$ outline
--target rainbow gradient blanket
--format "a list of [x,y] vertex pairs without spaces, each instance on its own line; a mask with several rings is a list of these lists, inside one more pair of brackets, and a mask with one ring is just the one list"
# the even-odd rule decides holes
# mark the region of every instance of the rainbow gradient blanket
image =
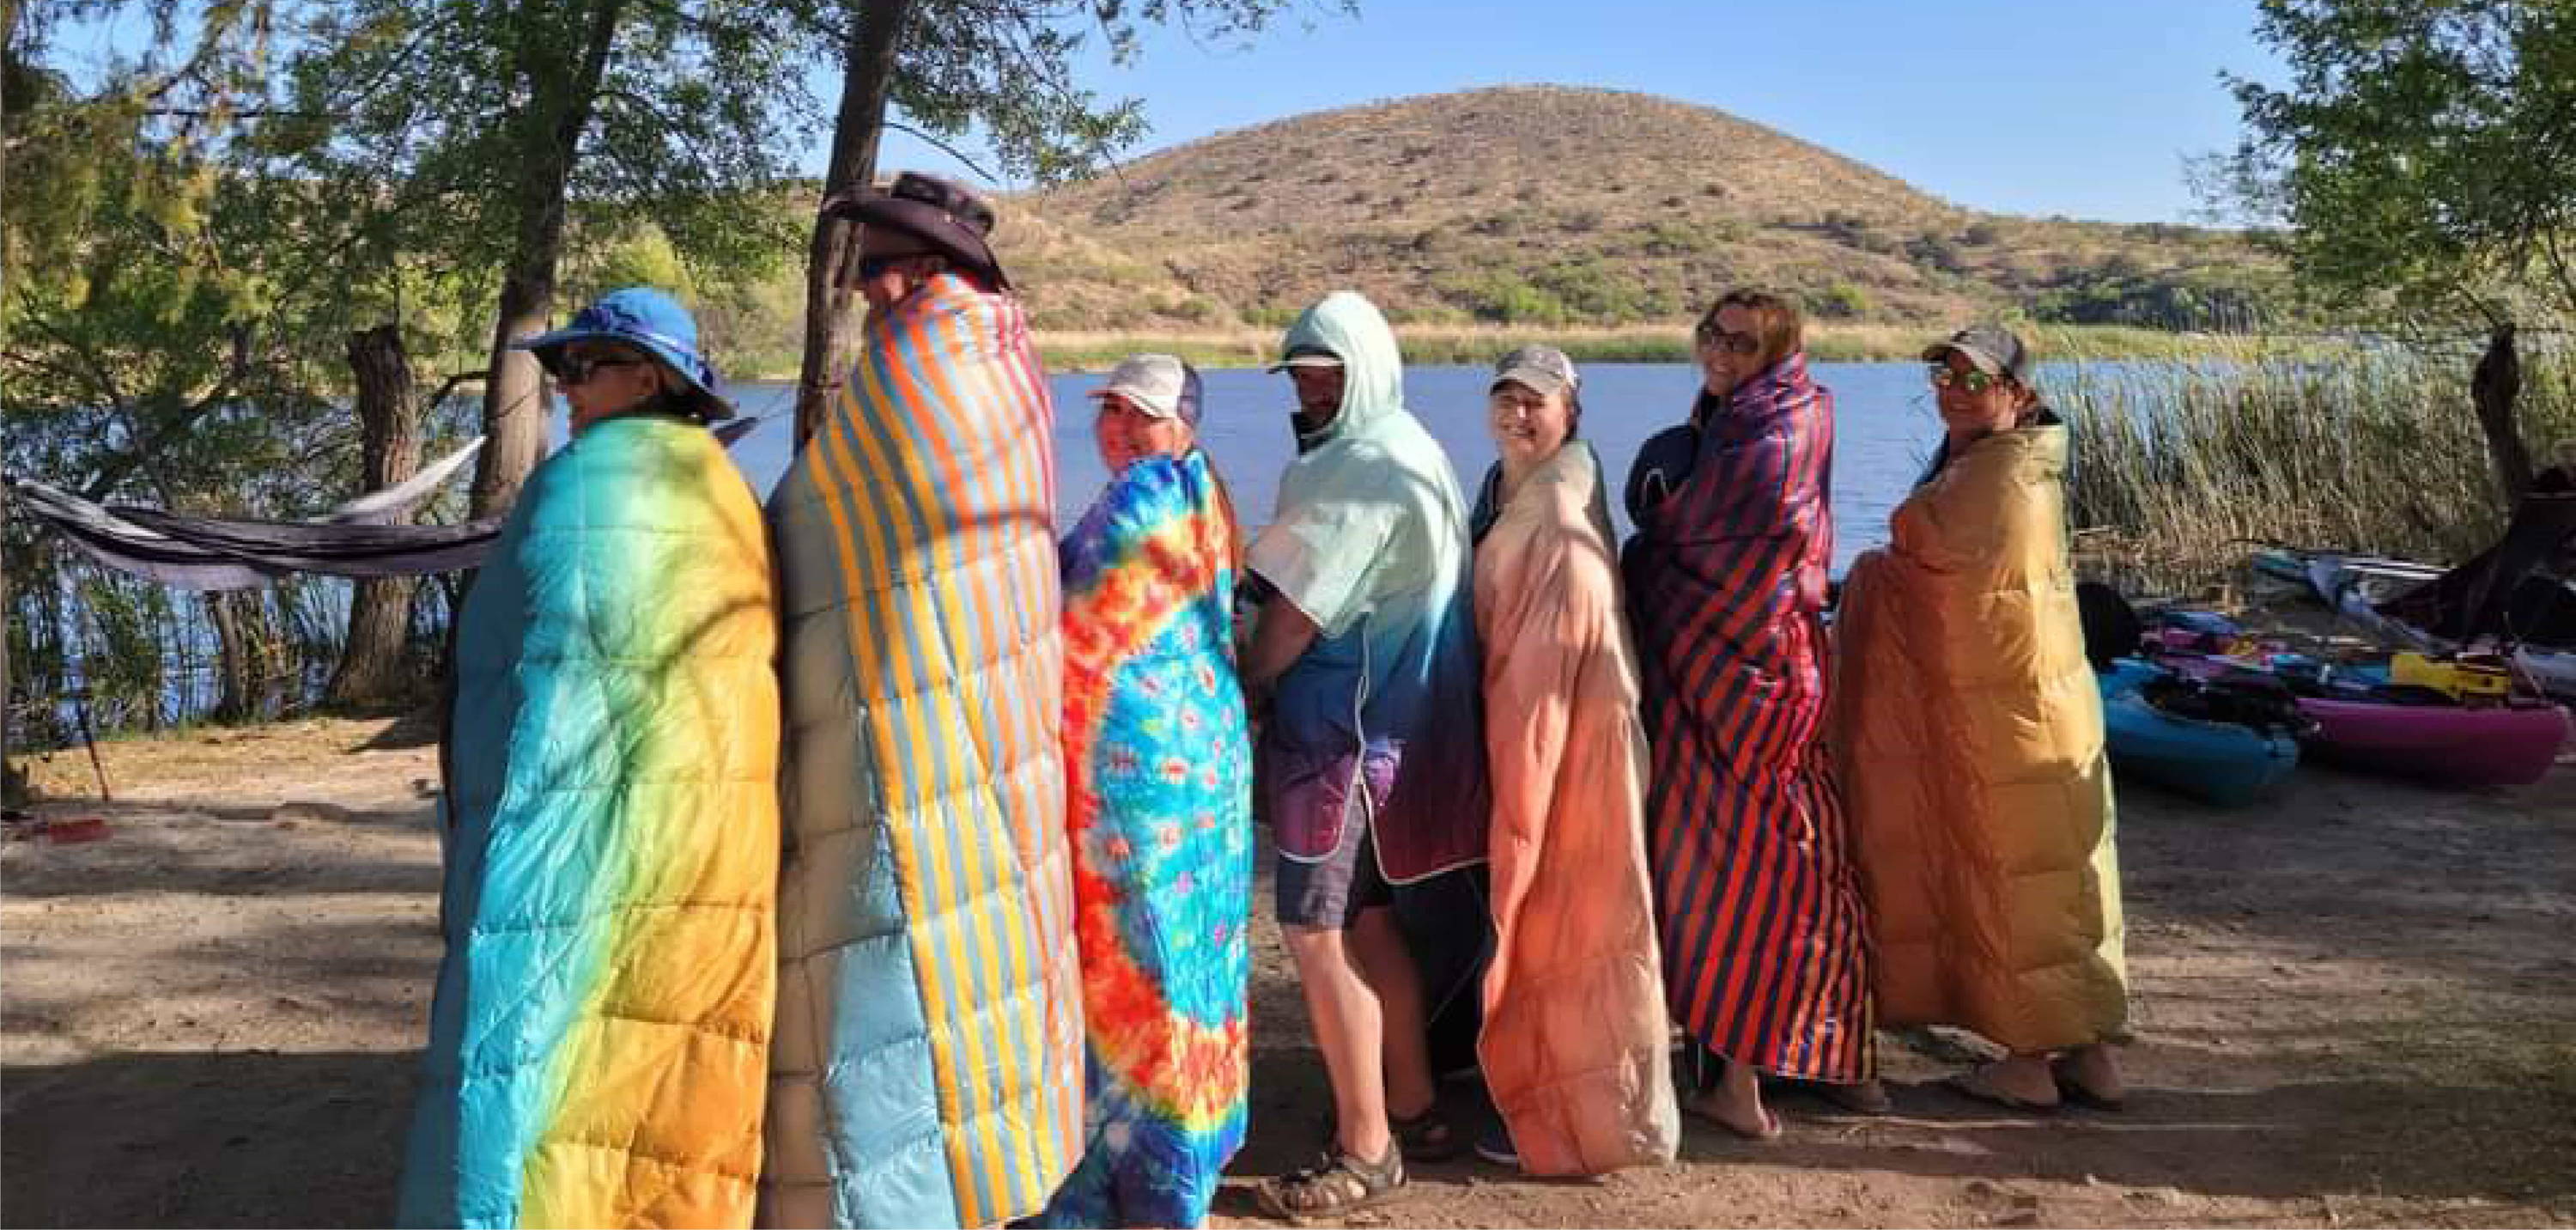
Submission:
[[754,1208],[774,985],[778,720],[771,574],[758,503],[706,429],[666,417],[634,416],[595,424],[532,473],[465,603],[459,623],[444,911],[448,929],[399,1199],[401,1225],[470,1227],[747,1225]]

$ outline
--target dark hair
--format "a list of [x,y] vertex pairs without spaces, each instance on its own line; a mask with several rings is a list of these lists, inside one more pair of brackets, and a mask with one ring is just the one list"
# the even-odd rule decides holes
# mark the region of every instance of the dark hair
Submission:
[[1763,344],[1756,370],[1766,369],[1803,349],[1803,316],[1797,307],[1787,299],[1767,291],[1738,288],[1723,295],[1707,309],[1698,323],[1702,329],[1712,325],[1721,311],[1728,307],[1739,307],[1755,318],[1757,335]]

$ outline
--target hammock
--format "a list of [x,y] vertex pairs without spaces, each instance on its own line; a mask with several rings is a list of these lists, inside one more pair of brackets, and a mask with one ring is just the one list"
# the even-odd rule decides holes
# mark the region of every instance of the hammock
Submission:
[[[288,574],[307,573],[361,579],[425,575],[477,568],[499,532],[499,517],[453,525],[409,526],[382,523],[415,506],[470,462],[485,441],[479,436],[399,485],[353,499],[314,521],[285,521],[192,517],[141,506],[97,503],[38,480],[0,474],[0,481],[20,507],[106,567],[181,588],[212,591],[256,588]],[[729,448],[767,419],[732,421],[711,430]]]

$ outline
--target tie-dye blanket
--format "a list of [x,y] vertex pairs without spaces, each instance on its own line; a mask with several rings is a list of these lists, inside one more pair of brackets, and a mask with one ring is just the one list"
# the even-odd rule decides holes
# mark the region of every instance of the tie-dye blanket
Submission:
[[1244,1138],[1247,1082],[1248,923],[1251,885],[1250,746],[1244,702],[1228,652],[1238,536],[1232,510],[1204,454],[1139,460],[1120,475],[1063,544],[1068,818],[1088,1032],[1088,1110],[1085,1156],[1049,1206],[1043,1225],[1195,1227],[1204,1219],[1226,1163]]

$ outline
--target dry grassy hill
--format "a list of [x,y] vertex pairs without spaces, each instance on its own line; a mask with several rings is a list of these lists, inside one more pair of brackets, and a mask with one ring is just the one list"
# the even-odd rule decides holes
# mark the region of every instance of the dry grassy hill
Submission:
[[1321,293],[1344,285],[1368,292],[1402,321],[1562,324],[1674,320],[1726,287],[1755,283],[1799,293],[1824,318],[1925,322],[2011,306],[2074,322],[2221,326],[2278,275],[2241,235],[2182,227],[2039,220],[1988,214],[1941,201],[1857,162],[1716,110],[1635,93],[1529,85],[1411,98],[1296,117],[1179,145],[1093,179],[1008,200],[997,240],[1045,329],[1202,329],[1278,322]]

